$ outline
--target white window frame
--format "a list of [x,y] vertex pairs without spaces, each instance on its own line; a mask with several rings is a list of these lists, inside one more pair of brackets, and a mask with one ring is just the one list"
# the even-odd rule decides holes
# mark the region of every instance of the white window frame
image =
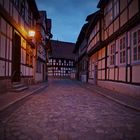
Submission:
[[114,0],[113,7],[113,19],[115,19],[119,14],[119,0]]
[[[140,62],[140,28],[132,32],[132,63],[135,63]],[[134,57],[134,49],[136,49],[136,53]],[[136,34],[136,38],[134,41],[134,34]]]
[[127,46],[126,40],[126,36],[125,35],[123,36],[119,39],[119,64],[121,65],[126,63],[126,53],[127,55],[126,48],[126,44]]
[[[109,64],[110,66],[114,66],[116,63],[116,43],[114,42],[110,44],[109,47]],[[114,50],[113,48],[114,46]]]

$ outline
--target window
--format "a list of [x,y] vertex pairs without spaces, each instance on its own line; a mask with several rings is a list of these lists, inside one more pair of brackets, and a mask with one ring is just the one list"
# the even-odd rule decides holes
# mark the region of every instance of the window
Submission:
[[124,37],[120,39],[120,49],[119,47],[120,51],[120,64],[127,62],[126,61],[126,44],[125,37]]
[[132,51],[133,55],[132,53],[133,58],[133,61],[137,61],[140,60],[140,29],[137,31],[133,32],[133,36],[132,45]]
[[105,19],[105,23],[107,27],[118,15],[119,13],[119,0],[114,0],[110,1],[110,2],[104,10]]
[[19,0],[12,0],[13,5],[17,8],[18,11],[19,5]]
[[20,9],[19,11],[21,16],[24,18],[25,18],[25,1],[23,0],[21,0],[19,5]]
[[115,65],[115,43],[111,45],[110,46],[110,65]]
[[56,63],[56,60],[54,58],[53,60],[53,65],[57,64]]
[[114,15],[113,16],[114,18],[117,17],[118,13],[119,15],[119,0],[114,0],[114,5],[113,3],[114,7]]
[[61,65],[61,60],[59,60],[59,65]]
[[111,22],[113,18],[113,11],[112,0],[105,9],[105,18],[106,20],[105,21],[107,27]]
[[27,44],[26,51],[26,64],[30,66],[33,66],[33,53],[31,47],[28,45]]

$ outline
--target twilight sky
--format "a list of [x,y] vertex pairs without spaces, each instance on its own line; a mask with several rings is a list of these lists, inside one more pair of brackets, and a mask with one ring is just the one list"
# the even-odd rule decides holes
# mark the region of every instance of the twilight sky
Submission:
[[47,12],[47,16],[52,19],[52,29],[53,39],[57,39],[61,41],[72,42],[76,42],[77,38],[81,28],[85,22],[86,17],[97,10],[97,8],[96,8],[99,1],[100,0],[36,0],[37,6],[39,10],[46,10]]

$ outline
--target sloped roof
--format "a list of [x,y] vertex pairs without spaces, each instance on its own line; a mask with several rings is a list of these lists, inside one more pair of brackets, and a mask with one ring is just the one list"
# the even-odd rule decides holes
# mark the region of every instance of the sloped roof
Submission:
[[92,20],[96,20],[95,19],[100,12],[100,10],[97,11],[91,14],[86,17],[86,21],[91,22]]
[[107,4],[109,1],[110,0],[100,0],[98,4],[97,3],[97,8],[101,8],[102,6]]
[[92,30],[97,22],[98,21],[100,20],[101,16],[101,11],[99,10],[97,11],[96,12],[91,14],[87,16],[86,21],[90,22],[89,23],[88,29],[87,32],[87,36],[89,36],[89,35],[92,31]]
[[73,52],[73,48],[74,50],[75,43],[66,42],[54,40],[52,40],[51,43],[51,52],[50,57],[53,58],[58,58],[71,59],[75,59],[75,54]]
[[88,23],[85,23],[82,27],[77,39],[74,50],[73,51],[75,54],[76,52],[77,50],[78,52],[79,47],[86,36],[86,32],[89,25]]

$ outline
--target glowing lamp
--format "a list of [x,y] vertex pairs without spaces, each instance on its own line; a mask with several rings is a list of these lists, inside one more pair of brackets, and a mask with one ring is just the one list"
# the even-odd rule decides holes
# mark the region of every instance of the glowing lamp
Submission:
[[34,37],[35,35],[35,31],[33,30],[29,30],[28,35],[30,37]]

